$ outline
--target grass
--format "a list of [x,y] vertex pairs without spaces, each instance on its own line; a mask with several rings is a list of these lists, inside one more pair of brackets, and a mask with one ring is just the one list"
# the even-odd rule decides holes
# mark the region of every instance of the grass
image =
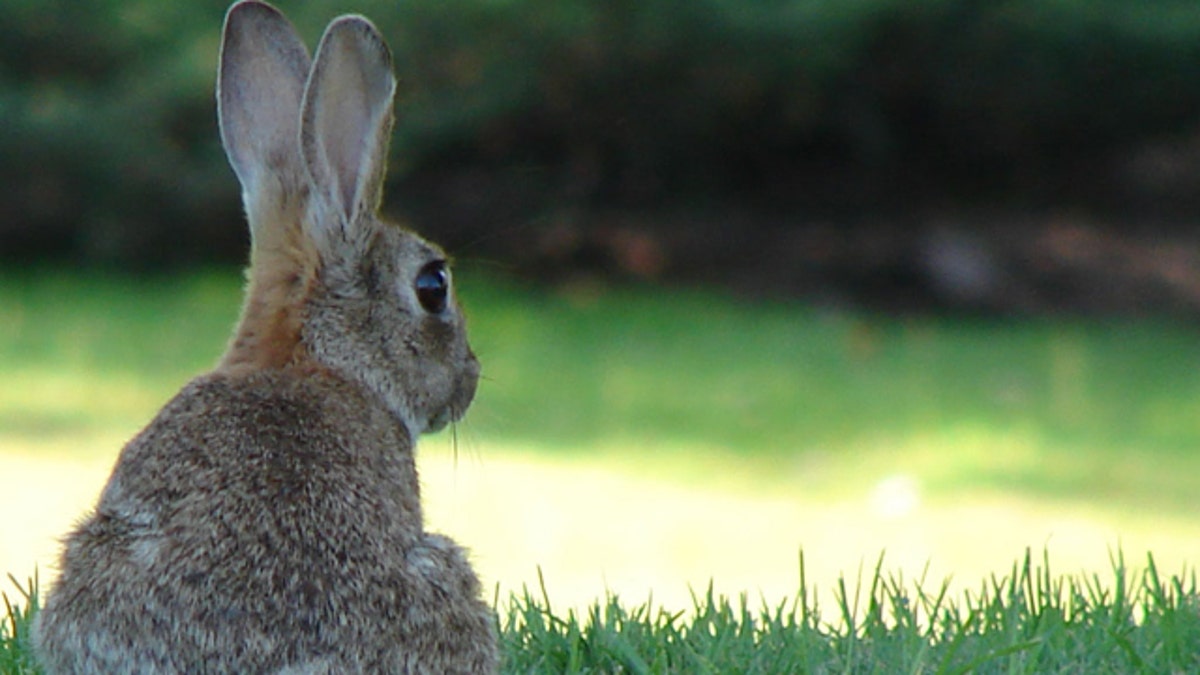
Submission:
[[[1075,520],[1095,517],[1110,544],[1152,535],[1157,560],[1195,561],[1195,495],[1200,488],[1199,343],[1196,327],[1166,321],[1069,319],[1010,320],[883,315],[696,291],[578,285],[551,291],[466,271],[458,276],[486,379],[458,437],[465,462],[445,470],[423,466],[432,520],[458,507],[462,522],[446,529],[470,543],[486,567],[511,554],[523,574],[543,565],[546,591],[501,599],[501,620],[512,671],[626,672],[778,672],[794,667],[800,672],[1193,672],[1199,667],[1194,577],[1160,575],[1154,557],[1128,569],[1119,557],[1100,575],[1073,557],[1082,545],[1069,536]],[[56,493],[94,490],[103,473],[81,488],[67,487],[67,471],[87,463],[101,473],[115,451],[185,381],[215,362],[237,313],[241,282],[231,270],[145,278],[41,270],[0,274],[0,466],[18,467],[3,496],[47,506]],[[622,586],[607,554],[625,544],[632,571],[661,567],[666,577],[701,588],[708,577],[723,589],[722,555],[748,559],[745,588],[755,585],[767,563],[786,568],[786,589],[759,603],[700,592],[692,608],[655,590],[661,605],[635,602],[629,592],[589,606],[557,586],[565,573],[547,560],[550,544],[575,551],[574,567]],[[864,580],[827,583],[865,554],[887,548],[891,563],[913,571],[889,535],[916,546],[908,557],[931,562],[932,587],[877,569]],[[916,513],[936,518],[864,514],[858,503],[880,485],[886,507],[892,487],[904,509],[907,480],[920,489]],[[1047,562],[994,573],[990,564],[1045,542],[1074,573],[1050,577]],[[920,548],[935,534],[974,549],[989,565],[985,572]],[[777,602],[796,585],[791,557],[803,545],[817,586],[802,579],[790,605]],[[5,623],[0,670],[17,668],[12,642],[24,618]],[[26,573],[26,557],[7,557],[0,540],[0,572]],[[471,477],[475,465],[504,483],[485,490]],[[1016,543],[999,557],[980,538]],[[466,487],[439,498],[438,488],[461,480]],[[493,572],[491,578],[517,589],[516,576]],[[11,518],[0,526],[6,540],[21,524]],[[999,513],[1019,520],[955,520]],[[17,606],[30,607],[33,599],[9,591]],[[697,539],[682,536],[699,519]],[[954,587],[935,581],[953,571]]]
[[882,556],[868,579],[838,580],[834,616],[827,620],[804,582],[792,601],[755,607],[744,595],[736,603],[709,590],[696,596],[689,616],[645,604],[630,606],[614,596],[593,606],[585,616],[555,616],[549,596],[526,593],[512,598],[500,621],[508,672],[695,673],[1038,673],[1194,672],[1200,665],[1200,605],[1194,576],[1162,578],[1152,560],[1139,578],[1131,578],[1120,555],[1114,559],[1111,579],[1060,577],[1051,574],[1048,557],[1036,565],[1028,551],[1007,576],[990,578],[974,592],[953,599],[944,582],[927,588],[921,580],[911,584],[884,571]]
[[[1051,573],[1047,554],[1039,565],[1028,552],[1007,576],[990,578],[975,591],[951,598],[946,582],[929,586],[884,573],[882,556],[869,578],[838,579],[833,616],[827,618],[803,580],[796,596],[787,602],[754,604],[744,595],[734,602],[709,590],[694,595],[690,614],[645,603],[632,604],[612,595],[582,613],[557,611],[543,584],[540,594],[527,589],[497,605],[505,673],[928,673],[932,674],[1115,673],[1185,673],[1200,670],[1200,602],[1195,575],[1162,577],[1151,558],[1144,572],[1132,577],[1119,554],[1114,558],[1111,577],[1060,577]],[[38,673],[28,642],[29,627],[37,607],[36,582],[21,586],[15,581],[17,602],[4,595],[7,618],[0,626],[0,675]]]
[[[705,453],[744,460],[756,486],[775,475],[777,461],[794,457],[861,458],[863,463],[921,465],[931,489],[964,486],[1093,499],[1100,497],[1170,507],[1190,498],[1200,460],[1192,450],[1200,444],[1200,377],[1200,343],[1195,327],[1170,322],[1054,319],[1018,321],[888,316],[726,296],[706,291],[584,287],[556,291],[528,288],[466,271],[460,283],[486,378],[463,432],[487,439],[588,455],[625,446],[634,458],[651,445],[659,455]],[[0,391],[0,442],[19,443],[55,435],[136,430],[183,382],[212,365],[223,347],[240,302],[240,281],[229,271],[145,279],[49,272],[0,275],[0,375],[8,385]]]
[[743,302],[702,292],[651,292],[624,289],[592,297],[542,293],[516,311],[484,312],[475,325],[490,325],[479,346],[497,395],[481,402],[481,433],[584,449],[615,440],[636,447],[659,439],[770,464],[796,455],[852,455],[885,463],[899,455],[910,464],[917,446],[957,449],[917,459],[931,469],[933,487],[961,487],[965,480],[983,488],[1012,489],[1064,496],[1133,490],[1155,503],[1185,500],[1196,485],[1189,479],[1176,483],[1164,471],[1144,476],[1144,455],[1180,469],[1200,468],[1192,449],[1200,442],[1200,419],[1192,413],[1200,403],[1200,348],[1193,328],[1150,322],[1059,320],[1010,321],[881,316],[768,302]]
[[0,591],[0,595],[4,608],[4,616],[0,617],[0,674],[6,675],[37,672],[29,638],[33,617],[38,608],[38,585],[36,579],[31,579],[23,587],[12,574],[7,576],[15,588],[15,599],[11,598],[8,592]]
[[[1159,322],[1058,320],[1008,321],[886,316],[726,297],[709,292],[585,287],[555,291],[527,288],[467,272],[460,283],[471,318],[473,341],[484,362],[486,379],[463,431],[483,438],[584,454],[626,446],[628,455],[646,455],[642,450],[690,455],[698,451],[745,460],[756,488],[773,476],[778,460],[795,457],[862,458],[862,464],[920,464],[931,489],[962,486],[1123,500],[1139,504],[1180,504],[1198,487],[1189,478],[1199,470],[1200,418],[1192,413],[1200,403],[1200,344],[1195,327]],[[240,302],[240,281],[232,271],[143,279],[50,272],[0,275],[0,405],[0,441],[18,446],[49,437],[134,431],[187,379],[213,364],[224,344]]]

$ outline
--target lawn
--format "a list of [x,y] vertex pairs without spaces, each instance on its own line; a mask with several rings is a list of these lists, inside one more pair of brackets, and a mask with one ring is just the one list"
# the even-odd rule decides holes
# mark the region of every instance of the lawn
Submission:
[[[630,626],[641,626],[662,644],[695,644],[707,586],[747,601],[756,626],[773,625],[756,610],[797,598],[804,549],[805,597],[830,610],[816,639],[834,652],[901,639],[888,631],[873,638],[867,595],[898,573],[912,581],[925,570],[924,592],[936,598],[946,577],[959,616],[944,633],[907,633],[907,672],[931,672],[1034,640],[1054,654],[1074,653],[1038,627],[1047,615],[1107,628],[1115,661],[1072,661],[1051,671],[1086,672],[1082,664],[1135,664],[1137,658],[1167,658],[1167,639],[1200,641],[1196,632],[1153,633],[1162,612],[1145,564],[1152,551],[1160,596],[1178,582],[1176,602],[1185,602],[1189,567],[1200,558],[1200,452],[1200,334],[1191,326],[1156,320],[1013,319],[886,315],[714,292],[585,284],[553,289],[532,287],[468,269],[457,277],[486,377],[470,415],[453,433],[426,439],[420,458],[431,523],[473,547],[477,567],[502,597],[544,584],[556,618],[535,630],[547,602],[539,596],[505,616],[581,658],[597,649],[640,655],[625,665],[629,672],[662,672],[640,648],[601,636],[588,642],[589,605],[609,591],[619,594]],[[215,362],[237,313],[240,281],[233,271],[142,278],[49,271],[0,274],[0,509],[0,574],[53,576],[54,539],[92,501],[118,449],[184,381]],[[1044,582],[1014,561],[1028,548],[1047,552],[1068,607],[1023,605],[998,580]],[[839,576],[849,575],[852,605],[855,570],[884,553],[881,576],[865,575],[856,622],[839,608]],[[952,655],[957,636],[982,631],[996,640]],[[859,664],[843,653],[823,669],[891,673]],[[1044,672],[1022,647],[1015,672]],[[1120,545],[1129,567],[1115,575],[1109,555]],[[1122,575],[1128,576],[1126,605],[1115,605]],[[923,607],[920,595],[907,583],[908,607]],[[925,607],[920,631],[940,629]],[[978,603],[1001,605],[972,614],[966,592]],[[876,603],[892,612],[895,587]],[[763,642],[747,627],[736,639]],[[740,616],[737,602],[714,608]]]
[[[832,617],[824,614],[802,579],[794,598],[753,607],[743,595],[738,602],[702,589],[694,595],[690,614],[645,604],[630,604],[611,594],[582,612],[556,612],[544,585],[497,602],[504,673],[731,673],[776,675],[780,673],[1186,673],[1200,669],[1200,593],[1195,578],[1162,577],[1152,562],[1142,573],[1131,576],[1117,553],[1109,575],[1056,577],[1045,558],[1039,563],[1028,553],[1003,577],[992,577],[961,597],[952,597],[945,582],[928,586],[923,579],[907,584],[903,577],[884,573],[881,562],[865,577],[838,580]],[[38,673],[28,638],[38,599],[34,581],[22,586],[14,580],[16,601],[4,594],[6,616],[0,624],[0,675]]]

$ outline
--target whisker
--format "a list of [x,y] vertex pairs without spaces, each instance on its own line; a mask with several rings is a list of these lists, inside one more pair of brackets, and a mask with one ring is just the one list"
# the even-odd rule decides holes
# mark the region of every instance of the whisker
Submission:
[[512,274],[521,269],[517,264],[493,258],[481,257],[463,257],[453,256],[456,269],[466,269],[470,270],[487,269],[488,271]]
[[472,239],[453,249],[456,259],[459,253],[470,250],[490,241],[505,237],[522,235],[539,223],[545,220],[535,218],[525,220],[493,231],[477,235]]

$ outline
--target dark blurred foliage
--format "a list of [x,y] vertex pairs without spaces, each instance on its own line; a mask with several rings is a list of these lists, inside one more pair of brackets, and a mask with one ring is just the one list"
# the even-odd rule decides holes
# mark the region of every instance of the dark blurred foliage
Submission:
[[[311,45],[334,14],[355,10],[372,18],[391,42],[401,81],[388,210],[465,253],[555,277],[581,270],[649,277],[667,274],[805,291],[838,274],[842,288],[934,290],[1008,266],[996,225],[1010,238],[1087,230],[1116,231],[1104,246],[1140,246],[1146,230],[1180,233],[1200,214],[1200,12],[1192,0],[406,0],[279,2]],[[0,256],[150,266],[245,256],[237,186],[218,146],[212,92],[224,0],[7,0],[0,5]]]

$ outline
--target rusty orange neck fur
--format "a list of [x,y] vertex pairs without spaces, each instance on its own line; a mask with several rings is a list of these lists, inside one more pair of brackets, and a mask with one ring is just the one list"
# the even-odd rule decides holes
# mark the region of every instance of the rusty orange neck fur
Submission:
[[312,360],[302,341],[302,326],[304,318],[304,303],[316,281],[319,264],[318,256],[300,232],[298,223],[284,230],[291,236],[281,237],[284,241],[256,241],[253,250],[245,301],[237,328],[217,368],[224,371],[247,369],[272,369],[304,364]]

